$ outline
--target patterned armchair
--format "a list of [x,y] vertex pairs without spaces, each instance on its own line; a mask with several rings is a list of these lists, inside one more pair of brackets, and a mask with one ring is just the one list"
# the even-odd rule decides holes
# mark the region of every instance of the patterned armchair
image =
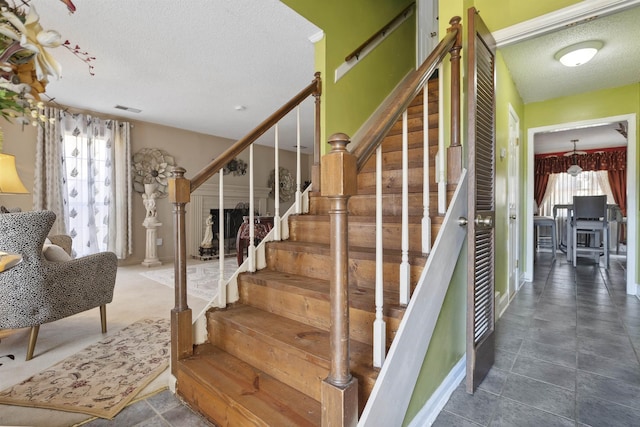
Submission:
[[[31,328],[26,360],[30,360],[33,356],[40,325],[67,317],[100,306],[102,332],[106,333],[106,304],[112,302],[117,266],[117,256],[109,251],[66,261],[52,262],[43,257],[43,245],[56,217],[52,211],[32,211],[30,212],[0,214],[0,251],[22,254],[23,259],[20,264],[8,271],[0,273],[0,329]],[[58,239],[52,238],[53,243]]]

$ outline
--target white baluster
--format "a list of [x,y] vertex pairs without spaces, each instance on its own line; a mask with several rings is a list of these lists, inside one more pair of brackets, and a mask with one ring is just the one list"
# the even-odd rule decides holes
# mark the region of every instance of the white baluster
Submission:
[[255,249],[254,210],[254,147],[252,143],[249,148],[249,229],[248,262],[248,272],[256,272]]
[[386,340],[386,327],[383,315],[384,298],[383,297],[384,286],[383,277],[383,255],[382,210],[382,150],[380,144],[376,150],[376,271],[375,294],[376,316],[373,327],[373,363],[374,367],[381,367],[385,360]]
[[273,221],[274,225],[274,241],[281,241],[281,235],[280,200],[280,186],[279,163],[279,138],[278,123],[275,126],[275,139],[274,143],[275,159],[275,208]]
[[402,260],[400,266],[400,289],[400,305],[408,305],[410,294],[410,269],[408,252],[409,250],[408,210],[408,140],[407,117],[406,109],[403,114],[402,137],[402,221],[401,240]]
[[224,190],[223,169],[220,169],[219,176],[219,211],[218,218],[219,228],[218,237],[219,247],[218,251],[219,259],[219,269],[218,292],[218,307],[222,308],[226,307],[227,298],[226,291],[226,283],[224,277],[224,258],[225,254],[224,249],[225,236],[224,229]]
[[429,152],[429,131],[428,90],[428,80],[423,87],[423,207],[422,230],[422,252],[426,254],[431,251],[431,224],[430,211],[430,175]]
[[302,204],[301,197],[302,199],[301,182],[301,143],[300,120],[300,106],[298,106],[296,111],[297,115],[297,132],[296,167],[296,193],[295,197],[296,209],[295,207],[296,214],[302,214]]
[[[446,214],[447,207],[446,203],[447,192],[446,188],[447,184],[446,175],[446,154],[444,138],[444,97],[440,95],[439,98],[439,113],[438,136],[438,155],[437,159],[438,163],[438,175],[437,179],[438,183],[438,212],[442,215]],[[444,87],[442,78],[443,74],[442,65],[440,65],[438,74],[439,76],[439,94],[443,94]]]

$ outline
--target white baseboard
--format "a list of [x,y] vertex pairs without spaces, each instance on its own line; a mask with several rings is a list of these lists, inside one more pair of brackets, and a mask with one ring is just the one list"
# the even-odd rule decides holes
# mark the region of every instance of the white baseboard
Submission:
[[509,304],[509,298],[507,294],[503,295],[501,295],[499,299],[497,309],[498,307],[497,313],[498,311],[498,320],[503,315]]
[[451,395],[465,377],[466,373],[466,355],[463,355],[459,362],[454,366],[437,389],[410,423],[408,427],[422,427],[431,426],[441,411],[448,401]]

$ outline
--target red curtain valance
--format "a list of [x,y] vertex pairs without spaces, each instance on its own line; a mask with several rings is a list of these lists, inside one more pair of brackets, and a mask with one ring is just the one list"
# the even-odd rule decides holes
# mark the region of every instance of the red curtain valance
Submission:
[[[576,162],[584,171],[596,171],[600,170],[617,171],[626,170],[627,158],[627,153],[626,148],[620,150],[588,153],[580,155],[576,155]],[[536,156],[534,161],[535,165],[535,175],[547,175],[553,173],[559,173],[566,172],[569,167],[573,164],[573,156],[556,156],[548,157]]]

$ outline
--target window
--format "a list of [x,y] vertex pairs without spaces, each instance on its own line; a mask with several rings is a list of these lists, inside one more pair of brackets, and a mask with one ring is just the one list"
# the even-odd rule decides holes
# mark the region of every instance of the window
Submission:
[[108,247],[109,215],[109,208],[111,197],[110,180],[112,159],[111,158],[110,141],[102,137],[91,137],[81,133],[77,128],[71,132],[67,132],[64,137],[64,153],[66,168],[66,181],[68,220],[68,231],[73,240],[74,256],[80,256],[105,251]]

